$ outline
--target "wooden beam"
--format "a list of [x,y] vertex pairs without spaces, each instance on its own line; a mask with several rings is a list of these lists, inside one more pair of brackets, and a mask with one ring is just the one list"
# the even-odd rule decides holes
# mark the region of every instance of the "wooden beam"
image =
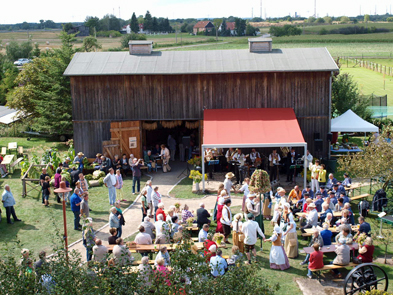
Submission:
[[139,130],[139,127],[120,127],[118,128],[112,128],[111,127],[110,132],[123,131]]

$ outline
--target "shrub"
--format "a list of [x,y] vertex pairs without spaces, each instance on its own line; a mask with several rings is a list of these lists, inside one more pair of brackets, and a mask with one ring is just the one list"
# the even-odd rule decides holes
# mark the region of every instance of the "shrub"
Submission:
[[128,44],[130,40],[146,40],[146,35],[144,34],[140,34],[130,33],[132,34],[127,34],[122,36],[121,41],[121,47],[124,48],[128,47],[130,45]]
[[123,35],[120,32],[112,30],[108,31],[98,31],[96,34],[97,37],[120,37]]
[[319,35],[324,35],[328,34],[329,31],[325,28],[322,28],[319,33]]
[[270,27],[269,32],[270,34],[275,36],[277,37],[286,36],[290,36],[301,35],[302,33],[302,29],[293,25],[284,25],[283,27],[275,26]]

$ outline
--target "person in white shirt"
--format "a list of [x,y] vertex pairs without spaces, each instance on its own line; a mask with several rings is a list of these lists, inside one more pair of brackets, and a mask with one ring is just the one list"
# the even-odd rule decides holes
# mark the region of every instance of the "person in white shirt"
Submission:
[[159,187],[155,187],[151,195],[152,196],[152,200],[153,206],[155,209],[155,213],[158,209],[158,204],[159,204],[161,200],[161,196],[159,192],[158,191]]
[[157,217],[157,221],[155,223],[156,233],[156,237],[157,237],[163,233],[163,231],[167,231],[169,230],[168,226],[163,220],[163,215],[161,214],[160,213]]
[[256,253],[255,244],[257,240],[257,234],[258,234],[264,239],[266,238],[265,237],[262,231],[257,222],[253,220],[255,216],[251,213],[247,213],[247,219],[248,219],[242,226],[242,232],[244,233],[245,237],[244,241],[248,263],[251,264],[251,256],[250,252],[252,251],[253,254],[256,260]]
[[123,240],[122,238],[118,238],[116,241],[117,245],[114,246],[113,251],[113,255],[117,266],[118,265],[123,266],[132,263],[134,259],[131,255],[131,253],[127,246],[125,245]]
[[243,192],[243,198],[242,207],[242,211],[245,212],[245,203],[248,197],[247,197],[249,194],[250,193],[249,190],[250,179],[245,177],[243,186],[239,189],[238,193],[241,192]]
[[164,173],[169,172],[171,171],[171,167],[169,165],[170,158],[171,158],[169,150],[163,143],[161,146],[161,151],[160,155],[162,159],[163,163],[163,171]]
[[198,235],[198,242],[203,242],[207,239],[207,235],[209,230],[209,224],[204,224]]
[[230,199],[226,199],[224,203],[224,206],[222,212],[222,216],[220,220],[223,227],[225,239],[224,242],[228,243],[228,238],[231,232],[232,223],[231,225],[232,219],[232,214],[230,208],[231,204],[231,200]]
[[150,214],[147,215],[152,216],[153,214],[153,212],[155,213],[156,210],[154,204],[153,195],[154,192],[152,186],[152,181],[150,180],[149,179],[146,183],[145,188],[147,192],[146,196],[147,202],[149,206],[150,210]]
[[311,172],[311,190],[313,190],[315,192],[319,191],[319,184],[318,180],[319,176],[319,172],[321,168],[319,160],[316,160],[314,166],[311,161],[309,165],[309,169]]
[[144,219],[144,222],[141,223],[140,226],[143,226],[145,230],[145,233],[149,234],[151,236],[152,240],[155,236],[153,232],[154,229],[155,231],[155,226],[151,221],[150,223],[150,219],[147,215]]
[[251,153],[250,154],[250,158],[253,164],[255,163],[256,159],[260,159],[261,157],[259,152],[257,152],[255,148],[253,148]]
[[[145,233],[145,229],[143,225],[140,225],[139,228],[139,232],[136,236],[134,240],[135,243],[139,245],[150,245],[152,244],[152,240],[151,236],[147,233]],[[139,251],[139,252],[142,256],[143,257],[148,255],[148,252],[144,251]]]
[[309,164],[312,163],[313,159],[313,157],[311,153],[310,154],[309,150],[307,150],[307,154],[305,158],[303,155],[302,159],[304,162],[304,166],[309,167]]
[[116,191],[117,179],[115,174],[113,168],[111,168],[110,167],[109,172],[106,176],[103,181],[105,185],[108,189],[109,197],[109,202],[111,206],[114,206],[116,199]]
[[228,195],[229,196],[230,196],[230,192],[233,187],[234,192],[235,190],[235,189],[231,179],[235,176],[232,172],[230,172],[225,175],[224,186],[224,188],[226,191]]
[[279,163],[281,160],[280,155],[278,154],[276,149],[273,149],[273,151],[269,156],[269,164],[270,180],[271,182],[277,179],[278,179],[278,167]]
[[305,225],[301,228],[301,232],[306,234],[305,229],[316,227],[318,224],[318,213],[316,209],[315,203],[310,203],[307,208],[309,211],[307,215],[307,220]]
[[96,239],[95,244],[92,249],[93,250],[94,260],[95,261],[100,263],[104,263],[106,261],[108,250],[106,246],[102,245],[102,241],[100,239]]
[[239,163],[239,166],[235,167],[235,169],[236,179],[238,184],[243,182],[245,166],[246,157],[245,156],[242,152],[240,148],[238,148],[237,152],[234,154],[233,159],[235,161]]
[[164,261],[164,266],[169,266],[170,264],[170,257],[166,246],[164,246],[160,248],[160,250],[157,255],[155,259],[155,261],[154,265],[156,266],[158,265],[157,261],[160,259],[163,259]]
[[254,217],[255,218],[260,215],[260,204],[259,202],[255,202],[256,194],[255,194],[251,193],[253,194],[248,194],[248,198],[246,202],[245,217],[246,221],[247,219],[247,215],[248,213],[252,213]]

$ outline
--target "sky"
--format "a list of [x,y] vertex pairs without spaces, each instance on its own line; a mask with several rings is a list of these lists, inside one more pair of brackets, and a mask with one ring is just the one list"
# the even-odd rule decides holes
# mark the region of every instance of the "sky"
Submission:
[[[260,0],[219,0],[146,0],[140,1],[118,0],[70,0],[63,2],[48,0],[19,0],[16,6],[14,1],[0,0],[0,24],[11,24],[25,22],[39,22],[40,19],[58,22],[83,22],[88,15],[102,17],[107,14],[113,14],[124,19],[129,19],[134,11],[137,16],[144,15],[148,9],[152,15],[157,17],[180,18],[209,18],[234,16],[246,18],[244,17],[260,16]],[[316,2],[316,8],[317,16],[355,16],[361,14],[381,14],[390,13],[393,5],[393,0],[323,0],[262,0],[262,17],[277,17],[297,14],[306,17],[314,14],[314,2]]]

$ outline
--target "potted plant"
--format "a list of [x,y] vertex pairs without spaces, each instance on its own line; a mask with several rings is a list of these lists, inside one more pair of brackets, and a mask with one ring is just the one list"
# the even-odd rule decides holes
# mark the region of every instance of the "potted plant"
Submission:
[[[199,185],[202,180],[202,175],[199,171],[195,170],[191,170],[190,173],[189,177],[191,180],[192,178],[195,183],[196,191],[198,191],[200,190]],[[205,180],[207,179],[207,175],[205,173]]]
[[213,241],[214,241],[218,244],[216,245],[221,245],[222,242],[224,238],[224,235],[220,233],[215,233],[213,237]]

